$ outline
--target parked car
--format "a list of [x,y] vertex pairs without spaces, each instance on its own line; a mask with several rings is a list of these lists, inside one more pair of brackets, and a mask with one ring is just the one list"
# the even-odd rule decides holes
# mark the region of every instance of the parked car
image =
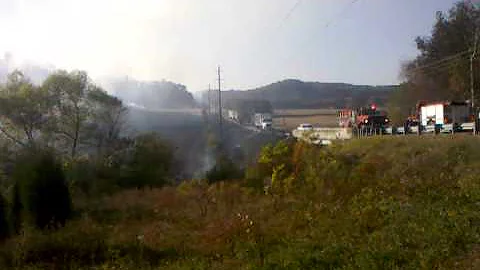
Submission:
[[313,126],[312,124],[304,123],[302,124],[300,124],[297,128],[297,130],[304,131],[306,131],[313,130]]

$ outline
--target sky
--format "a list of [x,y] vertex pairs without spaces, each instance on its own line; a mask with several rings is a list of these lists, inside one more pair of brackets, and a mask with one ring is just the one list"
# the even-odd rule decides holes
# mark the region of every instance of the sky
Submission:
[[86,70],[94,79],[116,76],[128,76],[140,80],[168,80],[184,84],[191,91],[206,90],[209,84],[216,88],[217,65],[221,65],[222,89],[249,89],[288,78],[314,81],[377,85],[399,83],[400,64],[416,56],[415,37],[428,35],[434,22],[436,11],[446,11],[454,5],[454,0],[214,0],[0,0],[0,56],[7,51],[13,56],[10,62],[18,64],[27,62],[48,67]]

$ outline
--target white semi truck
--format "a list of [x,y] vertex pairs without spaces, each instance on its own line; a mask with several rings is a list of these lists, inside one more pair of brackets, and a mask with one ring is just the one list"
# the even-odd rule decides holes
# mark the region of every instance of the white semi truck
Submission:
[[255,113],[254,116],[254,124],[257,128],[262,129],[264,130],[269,129],[272,127],[272,115],[269,113]]
[[441,132],[468,131],[473,131],[475,124],[474,117],[471,112],[470,104],[466,102],[437,102],[433,103],[424,103],[419,105],[419,118],[422,128],[427,132],[434,132],[436,129]]

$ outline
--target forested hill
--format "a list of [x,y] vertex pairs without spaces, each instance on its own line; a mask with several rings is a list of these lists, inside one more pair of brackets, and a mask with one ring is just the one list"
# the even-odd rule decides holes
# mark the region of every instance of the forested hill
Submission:
[[370,102],[375,102],[380,105],[385,105],[392,92],[399,87],[394,85],[380,86],[356,85],[340,83],[305,82],[298,80],[284,80],[254,89],[245,91],[238,91],[234,90],[222,92],[222,100],[227,102],[234,99],[251,100],[269,100],[275,109],[297,108],[335,108],[347,106],[362,106]]
[[151,109],[182,109],[195,107],[195,101],[191,93],[187,91],[186,86],[168,81],[139,81],[131,79],[116,79],[114,80],[110,80],[105,86],[111,93],[125,101],[127,103],[133,103]]

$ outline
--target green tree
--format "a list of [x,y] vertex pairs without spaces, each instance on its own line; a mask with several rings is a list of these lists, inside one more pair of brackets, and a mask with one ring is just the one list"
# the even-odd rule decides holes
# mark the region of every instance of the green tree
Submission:
[[93,148],[97,150],[97,156],[103,157],[108,154],[108,150],[112,148],[119,137],[124,128],[124,121],[127,110],[120,99],[111,96],[102,89],[91,82],[91,80],[85,72],[79,71],[68,72],[60,70],[48,77],[42,86],[49,96],[49,109],[52,116],[49,126],[52,132],[57,135],[57,147],[68,149],[70,157],[74,160],[80,153],[89,151]]
[[12,208],[15,230],[19,230],[19,226],[23,221],[42,229],[47,228],[55,228],[61,225],[63,226],[68,218],[72,216],[72,204],[69,190],[67,186],[61,165],[56,161],[52,153],[47,151],[33,151],[29,150],[20,156],[17,162],[12,176],[15,182],[13,203]]
[[231,180],[237,180],[243,178],[243,174],[241,170],[236,166],[234,162],[224,155],[221,155],[217,160],[216,164],[210,170],[206,172],[206,178],[209,184],[211,184],[222,181]]
[[133,148],[129,154],[128,160],[121,170],[124,172],[121,178],[119,185],[126,188],[131,187],[142,188],[146,186],[153,187],[158,187],[167,184],[170,179],[173,157],[173,153],[171,147],[155,133],[150,133],[146,134],[140,135],[135,138]]
[[293,147],[287,141],[281,141],[274,145],[268,145],[262,148],[256,165],[247,169],[246,179],[249,186],[256,187],[260,187],[266,180],[271,183],[269,184],[276,189],[288,189],[294,173],[294,163],[292,158],[293,154]]
[[[436,21],[430,35],[425,37],[416,37],[416,42],[419,55],[413,60],[405,64],[401,74],[406,83],[400,91],[402,97],[394,96],[390,105],[406,108],[412,108],[418,100],[440,100],[444,99],[457,100],[470,99],[470,58],[473,51],[479,49],[480,42],[475,42],[475,36],[480,34],[479,22],[480,11],[466,1],[460,1],[454,5],[447,14],[438,11]],[[479,57],[474,58],[475,89],[479,87]]]
[[82,142],[82,132],[87,122],[91,110],[86,101],[86,95],[96,87],[89,81],[88,75],[84,72],[76,71],[69,73],[65,71],[57,71],[46,79],[42,86],[49,94],[51,107],[50,108],[51,114],[55,116],[50,126],[60,141],[69,151],[72,158],[76,157],[79,147]]
[[39,138],[42,130],[49,119],[46,93],[40,88],[35,86],[25,78],[23,74],[19,71],[15,71],[8,75],[7,83],[1,88],[0,95],[0,131],[2,135],[18,145],[23,146],[30,146],[35,144]]
[[[97,150],[97,155],[101,157],[108,157],[115,153],[119,148],[120,137],[127,127],[125,121],[128,111],[121,100],[110,95],[100,88],[96,88],[88,93],[88,103],[92,111],[90,119],[91,119],[88,129],[92,141]],[[120,150],[124,150],[121,147]]]

